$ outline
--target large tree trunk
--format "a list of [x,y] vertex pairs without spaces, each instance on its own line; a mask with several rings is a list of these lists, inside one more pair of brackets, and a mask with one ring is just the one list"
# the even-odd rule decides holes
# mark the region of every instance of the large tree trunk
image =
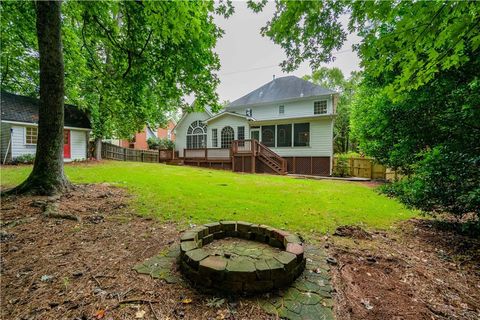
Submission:
[[36,23],[40,62],[40,99],[37,148],[33,170],[28,178],[20,185],[10,192],[14,193],[27,193],[45,195],[50,195],[64,192],[71,187],[64,174],[63,155],[64,103],[64,66],[61,36],[61,1],[36,1],[36,13],[37,19]]
[[95,159],[97,160],[101,160],[102,158],[101,154],[102,148],[102,138],[100,137],[96,137],[95,140]]

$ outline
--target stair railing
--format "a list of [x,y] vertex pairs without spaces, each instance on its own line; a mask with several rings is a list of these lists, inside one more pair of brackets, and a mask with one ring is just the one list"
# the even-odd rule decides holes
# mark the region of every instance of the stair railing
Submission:
[[287,164],[286,160],[277,154],[268,147],[256,140],[254,140],[256,146],[257,154],[265,157],[271,160],[279,167],[282,174],[287,172]]

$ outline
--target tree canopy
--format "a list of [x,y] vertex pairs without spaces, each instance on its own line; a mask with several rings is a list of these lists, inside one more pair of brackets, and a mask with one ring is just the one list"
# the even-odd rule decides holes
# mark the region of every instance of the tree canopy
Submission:
[[[334,58],[334,51],[340,49],[344,43],[348,33],[356,33],[363,39],[355,47],[361,60],[361,65],[366,73],[379,76],[389,72],[390,79],[385,88],[390,96],[400,98],[402,92],[414,89],[433,80],[435,76],[441,71],[459,67],[470,59],[463,51],[468,47],[475,52],[480,45],[480,3],[476,1],[339,1],[335,0],[319,1],[295,1],[277,0],[274,16],[262,30],[262,34],[268,37],[281,46],[285,51],[287,59],[281,64],[286,71],[294,70],[304,61],[309,62],[313,70],[318,69],[322,63],[331,62]],[[249,1],[250,7],[256,11],[262,9],[267,1]],[[342,25],[342,16],[348,20],[348,25]]]
[[[225,3],[215,4],[211,1],[194,2],[128,1],[97,1],[93,2],[67,1],[62,5],[62,36],[64,45],[66,102],[78,105],[90,113],[93,123],[95,136],[111,136],[126,137],[143,127],[145,123],[158,124],[166,123],[168,113],[179,107],[186,107],[183,96],[194,95],[199,106],[207,105],[218,106],[215,89],[219,81],[215,73],[219,66],[219,60],[213,49],[222,32],[213,22],[213,14],[217,12],[227,15],[232,13],[232,8]],[[33,2],[1,2],[2,43],[1,62],[1,80],[2,90],[38,97],[38,47],[35,35],[35,11]]]

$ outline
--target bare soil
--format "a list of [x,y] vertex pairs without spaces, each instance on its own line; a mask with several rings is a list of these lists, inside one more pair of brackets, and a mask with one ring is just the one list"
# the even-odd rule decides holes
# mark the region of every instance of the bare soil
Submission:
[[[124,190],[104,184],[81,186],[57,200],[59,212],[81,217],[81,221],[47,218],[42,215],[42,204],[48,198],[20,196],[2,199],[1,218],[1,305],[0,318],[5,319],[236,319],[276,319],[264,312],[258,305],[255,298],[228,298],[223,301],[212,296],[199,293],[185,284],[170,284],[132,271],[135,265],[169,248],[176,241],[183,230],[178,225],[140,217],[128,206],[129,197]],[[338,319],[478,319],[480,315],[480,239],[461,236],[452,231],[436,229],[432,222],[425,220],[413,220],[401,224],[398,229],[386,232],[372,232],[367,236],[355,228],[345,228],[342,235],[321,238],[331,255],[332,280],[335,290],[335,311]]]
[[338,264],[332,268],[334,288],[337,290],[335,308],[337,319],[480,319],[480,239],[462,236],[452,231],[438,229],[433,221],[416,219],[402,223],[396,231],[371,233],[372,240],[362,240],[335,236],[328,239],[330,254],[336,259]]

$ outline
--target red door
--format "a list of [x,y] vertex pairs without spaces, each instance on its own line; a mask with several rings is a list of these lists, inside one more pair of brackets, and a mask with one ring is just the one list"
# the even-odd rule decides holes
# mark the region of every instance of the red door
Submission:
[[63,147],[64,154],[64,158],[68,158],[68,160],[71,156],[71,147],[70,134],[70,130],[64,130],[64,149]]

